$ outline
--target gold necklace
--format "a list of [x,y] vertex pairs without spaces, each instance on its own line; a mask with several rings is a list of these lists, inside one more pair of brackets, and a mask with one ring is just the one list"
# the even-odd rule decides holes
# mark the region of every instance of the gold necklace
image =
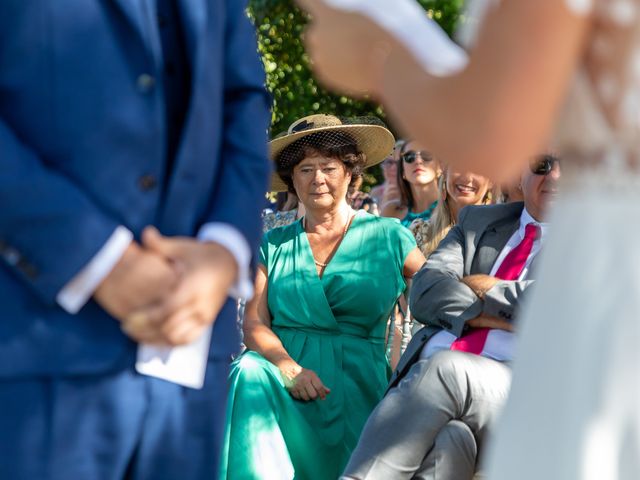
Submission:
[[[350,211],[342,233],[341,240],[345,237],[349,226],[353,217],[351,211]],[[329,262],[325,263],[317,261],[312,250],[312,257],[314,261],[315,265],[316,265],[322,269],[326,268]],[[305,215],[303,222],[303,228],[306,234],[307,219]],[[337,249],[337,244],[336,247]]]

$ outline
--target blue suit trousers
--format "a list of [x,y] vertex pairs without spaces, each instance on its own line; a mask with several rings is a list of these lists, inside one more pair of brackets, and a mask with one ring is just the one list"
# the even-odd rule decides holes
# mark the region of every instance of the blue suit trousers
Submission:
[[141,480],[209,480],[216,479],[226,400],[226,380],[229,362],[225,360],[209,360],[203,390],[193,390],[158,379],[139,375],[131,369],[103,375],[52,377],[0,381],[0,478],[16,480],[118,480],[122,479]]

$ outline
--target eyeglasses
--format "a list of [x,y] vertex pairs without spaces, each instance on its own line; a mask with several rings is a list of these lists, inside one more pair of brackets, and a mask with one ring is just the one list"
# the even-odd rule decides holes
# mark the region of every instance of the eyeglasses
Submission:
[[382,167],[389,167],[397,165],[398,161],[391,159],[386,159],[381,163]]
[[537,156],[535,160],[530,163],[530,170],[533,174],[543,176],[548,175],[552,171],[553,167],[556,163],[559,164],[560,160],[557,156],[546,154],[545,155]]
[[433,160],[432,155],[427,151],[406,151],[401,157],[405,163],[410,164],[417,160],[418,155],[426,162]]

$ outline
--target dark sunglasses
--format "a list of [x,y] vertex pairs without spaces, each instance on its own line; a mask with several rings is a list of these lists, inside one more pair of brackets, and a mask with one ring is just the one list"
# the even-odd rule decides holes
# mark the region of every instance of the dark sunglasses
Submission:
[[431,161],[433,158],[431,154],[427,151],[406,151],[401,157],[405,163],[410,164],[414,162],[419,155],[425,162]]
[[534,174],[543,176],[548,175],[552,171],[553,167],[556,163],[560,164],[560,159],[554,155],[546,154],[536,158],[530,165],[530,171]]

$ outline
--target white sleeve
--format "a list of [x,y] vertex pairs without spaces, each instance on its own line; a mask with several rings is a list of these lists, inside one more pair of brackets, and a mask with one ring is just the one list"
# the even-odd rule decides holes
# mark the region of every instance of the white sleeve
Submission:
[[112,270],[121,258],[133,239],[133,234],[125,227],[119,226],[114,231],[105,244],[86,266],[65,285],[56,296],[56,301],[63,309],[72,314],[76,313],[85,305],[101,282]]
[[232,254],[236,261],[238,266],[238,279],[235,285],[229,291],[230,296],[237,299],[241,298],[248,300],[253,297],[254,290],[253,283],[250,277],[250,266],[251,252],[248,243],[242,234],[236,228],[229,224],[216,222],[203,224],[198,234],[198,240],[205,242],[214,242],[219,244],[225,248]]

